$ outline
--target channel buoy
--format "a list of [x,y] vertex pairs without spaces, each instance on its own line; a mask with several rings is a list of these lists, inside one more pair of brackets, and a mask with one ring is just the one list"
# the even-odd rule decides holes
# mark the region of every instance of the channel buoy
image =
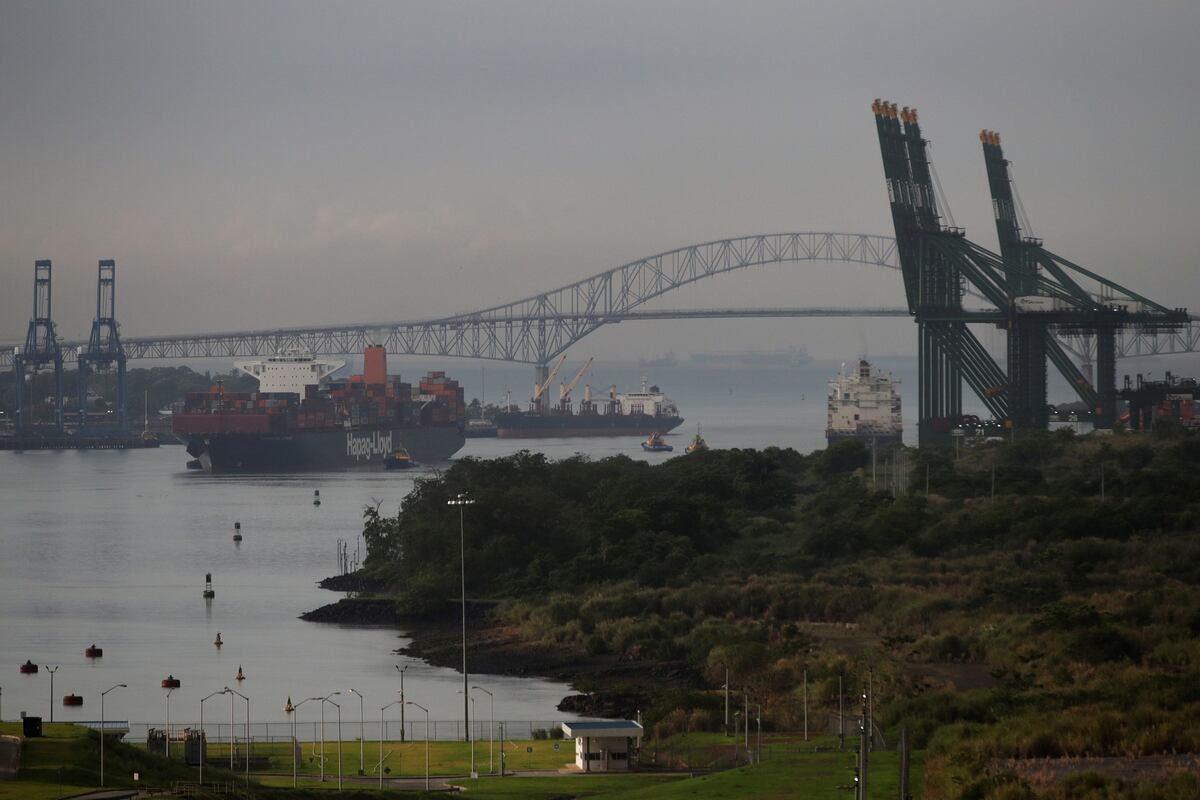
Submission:
[[313,505],[317,506],[321,505],[320,494],[320,490],[314,490],[314,494]]
[[235,679],[239,682],[245,681],[245,676],[241,665],[239,665],[237,673]]
[[212,587],[212,577],[211,573],[206,573],[205,580],[205,588],[202,593],[204,598],[211,598],[215,597],[215,592]]
[[37,674],[39,670],[39,666],[28,659],[27,662],[21,665],[19,669],[21,674]]
[[213,643],[219,649],[223,644],[222,638],[220,632],[218,632],[215,639]]
[[237,542],[241,542],[243,537],[240,531],[241,527],[240,522],[235,522],[234,528],[235,532],[233,535],[233,541]]
[[85,657],[91,659],[103,657],[103,649],[99,647],[94,643],[85,649]]

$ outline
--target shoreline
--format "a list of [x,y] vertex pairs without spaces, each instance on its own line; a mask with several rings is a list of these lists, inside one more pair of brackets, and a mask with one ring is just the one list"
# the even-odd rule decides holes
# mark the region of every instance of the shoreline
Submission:
[[[596,717],[635,718],[638,710],[650,707],[653,695],[672,688],[704,688],[698,674],[684,663],[642,660],[628,661],[613,655],[589,655],[524,640],[515,628],[496,623],[489,614],[495,602],[468,603],[467,626],[468,671],[472,674],[527,678],[542,678],[566,684],[576,693],[566,695],[557,705],[558,711]],[[392,599],[370,595],[366,597],[347,597],[300,615],[304,621],[350,625],[386,626],[410,639],[409,644],[393,652],[462,673],[462,624],[458,603],[449,603],[439,611],[422,617],[398,614]]]

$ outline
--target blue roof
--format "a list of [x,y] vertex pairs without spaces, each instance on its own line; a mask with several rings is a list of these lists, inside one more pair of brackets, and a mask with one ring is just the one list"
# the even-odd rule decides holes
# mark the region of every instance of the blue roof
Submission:
[[573,731],[582,731],[602,729],[617,729],[642,730],[642,726],[635,721],[627,720],[613,720],[611,721],[574,721],[565,723]]

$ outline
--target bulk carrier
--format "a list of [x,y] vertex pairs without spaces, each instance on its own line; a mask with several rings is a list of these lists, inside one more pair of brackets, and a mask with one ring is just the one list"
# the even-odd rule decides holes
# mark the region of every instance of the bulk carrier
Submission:
[[842,372],[829,382],[828,411],[826,438],[829,445],[849,437],[873,441],[877,445],[902,442],[903,428],[900,396],[896,389],[898,381],[891,376],[874,371],[867,360],[859,360],[856,372],[847,375]]
[[545,391],[563,363],[561,359],[544,383],[535,386],[528,411],[522,411],[508,401],[502,411],[495,415],[496,434],[500,438],[544,438],[567,437],[642,436],[667,433],[683,423],[675,403],[656,386],[647,386],[647,381],[643,378],[640,392],[617,393],[615,385],[610,387],[607,400],[593,401],[590,384],[584,386],[584,397],[577,410],[572,405],[570,394],[591,363],[590,358],[571,380],[560,385],[559,402],[552,406],[545,402]]
[[440,372],[430,372],[415,387],[387,374],[385,348],[373,346],[365,348],[363,374],[340,380],[330,379],[345,363],[337,360],[318,360],[305,353],[285,353],[255,361],[237,362],[235,367],[259,380],[259,392],[242,393],[225,391],[220,382],[207,392],[188,393],[182,410],[172,416],[172,430],[202,467],[213,472],[264,472],[343,469],[359,467],[383,468],[385,459],[402,449],[417,463],[443,463],[463,446],[465,411],[463,388]]

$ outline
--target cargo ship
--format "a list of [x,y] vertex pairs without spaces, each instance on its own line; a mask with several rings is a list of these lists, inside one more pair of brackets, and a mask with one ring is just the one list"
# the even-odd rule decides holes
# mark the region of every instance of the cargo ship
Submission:
[[876,446],[891,443],[901,443],[903,428],[900,396],[897,390],[898,380],[874,370],[866,360],[859,360],[856,372],[846,375],[844,370],[834,379],[829,382],[828,411],[826,438],[829,445],[848,438],[856,438],[873,441]]
[[571,404],[570,393],[591,362],[590,358],[573,380],[561,386],[558,405],[548,406],[544,401],[545,390],[557,371],[557,367],[540,387],[536,386],[527,412],[512,405],[511,398],[494,418],[498,438],[558,438],[569,437],[648,436],[654,433],[667,433],[683,423],[675,403],[656,386],[648,386],[644,377],[640,392],[618,393],[615,386],[611,386],[607,400],[593,401],[590,384],[584,386],[584,397],[577,410]]
[[182,409],[172,415],[172,429],[201,468],[213,472],[264,472],[374,468],[383,469],[385,460],[401,448],[420,464],[444,462],[464,445],[465,402],[463,388],[443,372],[429,372],[415,387],[387,374],[385,349],[372,345],[365,350],[363,374],[336,381],[332,376],[346,364],[338,360],[319,360],[305,353],[285,353],[254,361],[236,362],[235,367],[259,380],[259,392],[229,392],[219,383],[206,392],[188,393]]

